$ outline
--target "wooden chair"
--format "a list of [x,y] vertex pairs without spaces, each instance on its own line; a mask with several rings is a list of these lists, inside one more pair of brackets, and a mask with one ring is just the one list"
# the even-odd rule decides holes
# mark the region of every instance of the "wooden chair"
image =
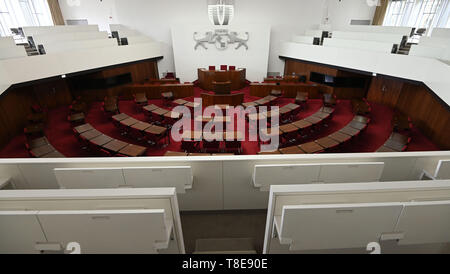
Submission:
[[296,95],[295,103],[299,105],[306,106],[306,104],[309,99],[309,94],[306,92],[297,92],[297,97]]
[[161,94],[164,101],[164,103],[166,106],[170,106],[172,101],[173,101],[174,97],[174,94],[171,92],[165,92]]
[[270,95],[276,97],[281,97],[282,95],[283,94],[281,90],[275,90],[275,89],[271,91]]
[[337,101],[334,95],[329,93],[324,93],[323,95],[324,105],[327,107],[334,107],[337,103]]
[[241,141],[226,141],[225,144],[225,150],[227,153],[231,153],[240,154],[242,153],[242,145]]
[[145,93],[138,93],[133,95],[135,103],[138,107],[138,109],[143,109],[141,108],[148,105],[148,101],[147,97]]
[[204,139],[202,143],[203,147],[203,151],[206,153],[215,153],[220,152],[220,142],[215,140],[214,140],[210,142],[205,140]]

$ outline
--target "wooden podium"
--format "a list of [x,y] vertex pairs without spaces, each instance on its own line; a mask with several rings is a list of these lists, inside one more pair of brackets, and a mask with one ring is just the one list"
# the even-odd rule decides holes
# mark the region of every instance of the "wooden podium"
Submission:
[[200,89],[201,88],[208,91],[212,91],[214,89],[213,82],[231,82],[231,90],[239,90],[245,87],[246,81],[246,69],[231,70],[223,71],[214,70],[214,71],[203,69],[198,69],[198,77]]

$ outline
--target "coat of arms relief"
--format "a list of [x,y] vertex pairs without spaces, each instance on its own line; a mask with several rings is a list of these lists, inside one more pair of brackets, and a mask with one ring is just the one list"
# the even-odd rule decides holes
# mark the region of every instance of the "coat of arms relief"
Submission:
[[236,45],[235,49],[237,50],[242,47],[248,50],[247,42],[249,41],[249,33],[245,32],[243,38],[238,32],[222,29],[220,30],[210,31],[205,33],[204,37],[198,37],[199,35],[196,31],[193,36],[196,43],[194,49],[196,50],[200,47],[205,48],[203,49],[208,50],[207,44],[214,44],[218,50],[227,50],[230,44]]

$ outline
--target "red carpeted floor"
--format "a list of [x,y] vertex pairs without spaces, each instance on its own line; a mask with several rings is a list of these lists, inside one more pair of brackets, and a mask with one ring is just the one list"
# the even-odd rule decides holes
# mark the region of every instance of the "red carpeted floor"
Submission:
[[[371,122],[367,130],[354,140],[339,149],[344,153],[373,152],[377,150],[384,144],[391,134],[391,127],[390,122],[394,112],[388,107],[377,104],[372,104]],[[90,153],[82,150],[72,131],[70,124],[67,120],[68,106],[50,110],[45,133],[51,144],[60,152],[68,157],[93,157]],[[327,126],[319,129],[306,139],[297,144],[305,143],[325,137],[345,127],[353,118],[350,101],[342,100],[337,104],[333,119]],[[146,145],[126,136],[122,136],[119,131],[104,114],[101,108],[101,102],[91,104],[86,121],[103,133],[113,138],[139,145]],[[20,135],[15,138],[6,146],[0,150],[0,158],[25,158],[29,157],[25,147],[25,135]],[[415,127],[411,133],[412,141],[407,151],[436,151],[440,149],[434,144]],[[121,111],[139,120],[146,121],[144,114],[136,108],[134,102],[121,100],[119,107]],[[302,119],[311,115],[319,110],[322,106],[322,100],[311,100],[307,103],[307,107],[300,112],[296,120]],[[161,148],[149,147],[147,156],[162,156],[167,151],[180,151],[181,143],[172,142],[167,147]],[[243,154],[250,155],[256,154],[260,151],[258,142],[244,141],[243,146]],[[249,87],[236,92],[245,92],[245,102],[253,101],[261,98],[249,96]],[[281,98],[275,103],[280,107],[293,102],[293,99]],[[191,101],[200,96],[203,90],[196,88],[194,97],[185,99]],[[170,108],[163,105],[162,100],[153,100],[149,102],[165,108]]]

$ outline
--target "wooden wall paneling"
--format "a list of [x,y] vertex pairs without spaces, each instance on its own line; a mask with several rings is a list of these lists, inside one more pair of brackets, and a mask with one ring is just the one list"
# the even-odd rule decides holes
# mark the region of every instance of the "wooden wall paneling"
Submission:
[[161,93],[166,92],[171,92],[174,94],[174,98],[178,99],[181,98],[192,97],[194,94],[194,84],[177,84],[157,85],[145,84],[143,85],[138,84],[134,85],[129,85],[121,87],[122,98],[133,98],[133,94],[140,93],[145,93],[148,99],[162,99]]
[[430,138],[443,149],[450,149],[450,112],[449,107],[444,105],[436,99],[434,95],[429,92],[427,88],[422,85],[418,85],[409,83],[404,83],[401,96],[399,98],[397,105],[397,109],[408,115],[412,118],[414,124],[421,129],[421,131]]
[[27,123],[27,117],[31,112],[31,107],[33,103],[32,90],[29,89],[29,87],[23,87],[19,88],[14,88],[10,89],[5,93],[0,96],[0,114],[2,123],[1,134],[2,146],[6,145],[11,139],[18,135],[23,133],[23,130]]
[[35,85],[29,88],[33,90],[36,101],[40,106],[52,109],[53,108],[64,105],[70,105],[72,101],[72,96],[66,80],[62,79],[61,80],[57,80],[40,84]]
[[279,89],[279,85],[278,87],[275,83],[254,83],[250,84],[250,95],[252,96],[261,97],[265,97],[269,95],[273,89]]
[[305,75],[308,83],[310,80],[310,74],[313,72],[332,76],[337,77],[344,77],[361,78],[366,79],[366,86],[363,88],[332,87],[326,87],[325,85],[321,85],[321,92],[335,94],[338,99],[359,99],[365,97],[369,87],[369,83],[370,78],[368,76],[355,73],[347,71],[344,71],[324,65],[313,64],[305,62],[293,60],[286,60],[285,67],[285,75],[293,75],[291,74]]
[[157,69],[157,65],[156,61],[147,61],[113,68],[109,69],[106,69],[101,72],[101,78],[109,78],[124,74],[131,73],[133,83],[138,83],[143,82],[150,79],[159,79],[159,77]]
[[370,102],[380,103],[381,104],[386,105],[392,108],[395,108],[400,97],[402,91],[403,85],[403,81],[398,80],[384,77],[373,77],[370,86],[367,98]]
[[285,70],[284,74],[287,75],[297,74],[306,76],[308,82],[310,79],[310,74],[311,72],[315,72],[333,76],[337,76],[338,74],[338,70],[330,67],[313,64],[308,63],[294,60],[286,60],[285,65]]
[[440,102],[428,88],[421,84],[416,84],[402,81],[402,80],[384,77],[373,77],[368,95],[368,101],[386,105],[411,117],[413,124],[417,127],[436,144],[443,149],[450,149],[450,108],[442,102]]

